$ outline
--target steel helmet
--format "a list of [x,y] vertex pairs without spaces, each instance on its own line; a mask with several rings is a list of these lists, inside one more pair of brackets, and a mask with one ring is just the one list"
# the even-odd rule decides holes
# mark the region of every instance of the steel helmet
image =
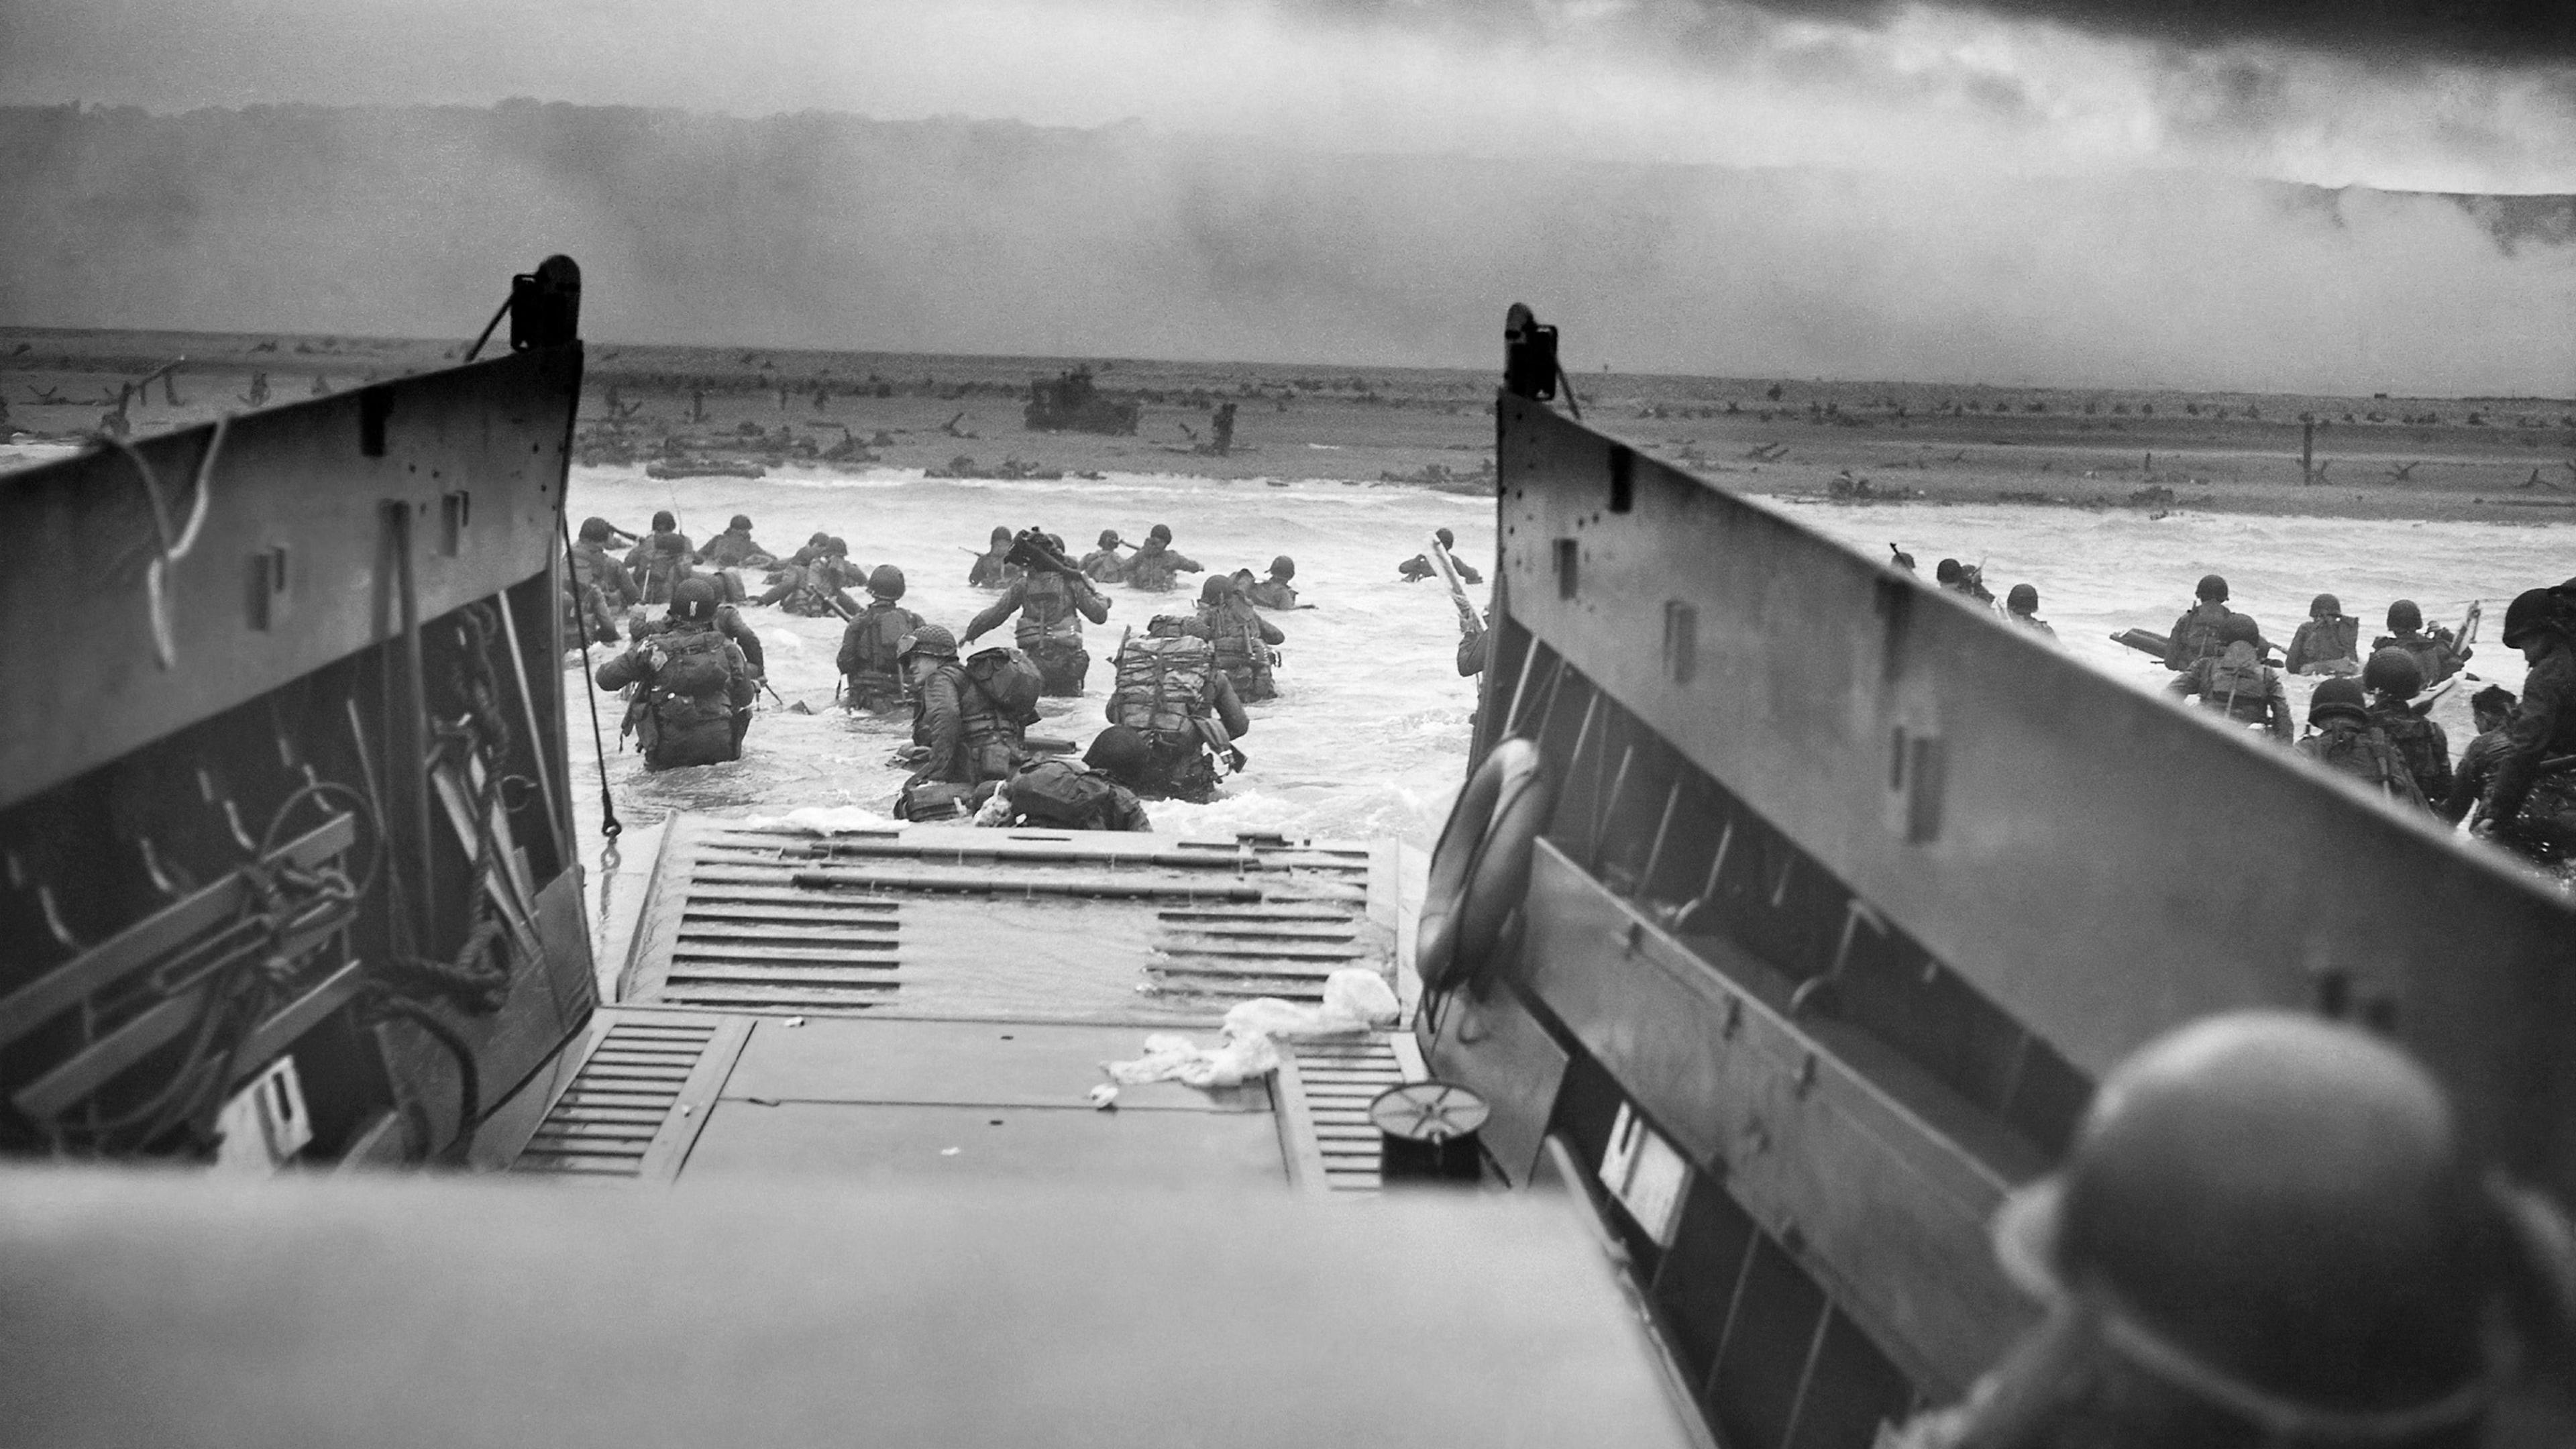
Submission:
[[669,612],[671,617],[692,622],[706,622],[713,619],[719,600],[715,585],[711,580],[694,577],[680,581],[674,588],[670,597]]
[[848,552],[848,545],[842,537],[832,536],[826,540],[825,551],[828,556],[839,557],[845,557]]
[[580,526],[579,537],[585,541],[606,542],[614,532],[612,525],[605,518],[593,516],[584,520]]
[[2413,655],[2403,648],[2388,646],[2376,650],[2365,664],[2362,677],[2368,688],[2393,694],[2401,699],[2413,698],[2423,687],[2422,668]]
[[817,549],[824,547],[829,542],[829,536],[826,532],[817,531],[809,537],[807,547]]
[[1114,776],[1124,777],[1144,769],[1151,761],[1151,742],[1143,732],[1129,726],[1113,724],[1100,732],[1085,751],[1084,761],[1087,765]]
[[674,531],[660,531],[653,535],[653,547],[655,552],[665,554],[680,554],[684,552],[685,537]]
[[2104,1079],[2062,1170],[2013,1195],[1995,1221],[1996,1251],[2009,1277],[2046,1302],[2083,1304],[2098,1317],[2103,1346],[2134,1369],[2291,1441],[2383,1442],[2473,1420],[2486,1408],[2492,1380],[2484,1332],[2516,1269],[2505,1217],[2481,1188],[2442,1092],[2425,1071],[2391,1045],[2357,1030],[2286,1012],[2236,1012],[2190,1024],[2142,1047]]
[[2216,627],[2216,636],[2223,642],[2243,642],[2257,645],[2261,640],[2259,625],[2248,615],[2231,612]]
[[1964,571],[1956,558],[1944,558],[1937,563],[1935,573],[1936,581],[1945,584],[1958,581]]
[[748,515],[738,513],[732,517],[729,523],[729,529],[748,533],[753,526],[752,521]]
[[2412,632],[2422,627],[2422,617],[2420,609],[2414,601],[2401,599],[2391,603],[2387,613],[2387,626],[2393,631],[2400,633]]
[[955,637],[950,630],[942,626],[926,624],[913,633],[903,636],[898,643],[898,660],[908,658],[917,653],[954,659],[958,651]]
[[1200,603],[1205,604],[1220,604],[1237,590],[1239,584],[1233,577],[1223,574],[1212,574],[1203,582]]
[[653,531],[667,531],[676,529],[676,516],[671,510],[659,510],[653,516],[651,526]]
[[2007,596],[2007,607],[2014,612],[2025,613],[2034,613],[2039,606],[2039,597],[2034,585],[2023,583],[2012,586]]
[[1115,529],[1102,530],[1098,538],[1098,547],[1105,548],[1115,548],[1124,541]]
[[998,545],[1008,545],[1014,538],[1013,530],[1006,526],[995,526],[990,535],[991,542]]
[[1174,535],[1168,525],[1159,523],[1150,527],[1148,535],[1149,539],[1169,545]]
[[2196,587],[2196,597],[2205,601],[2226,601],[2229,597],[2229,587],[2227,581],[2221,576],[2213,573],[2202,577]]
[[2328,618],[2339,617],[2341,613],[2339,598],[2331,593],[2321,593],[2312,600],[2310,615],[2314,618]]
[[872,571],[867,582],[867,588],[873,596],[891,601],[899,599],[904,595],[907,585],[905,576],[899,567],[889,564],[881,564]]
[[2556,599],[2551,589],[2529,589],[2517,595],[2507,607],[2501,631],[2502,642],[2509,647],[2521,647],[2543,631],[2563,627],[2557,615]]
[[2339,716],[2364,723],[2368,721],[2367,702],[2361,683],[2349,677],[2336,677],[2321,681],[2310,698],[2308,720],[2312,725]]
[[1292,557],[1283,554],[1274,558],[1270,566],[1269,572],[1272,579],[1283,581],[1294,578],[1296,566]]

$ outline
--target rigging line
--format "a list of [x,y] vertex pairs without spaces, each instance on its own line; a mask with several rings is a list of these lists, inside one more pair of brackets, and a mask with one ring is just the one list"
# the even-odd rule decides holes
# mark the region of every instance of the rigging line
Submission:
[[[590,659],[590,636],[586,623],[580,631],[585,691],[593,724],[594,747],[599,769],[602,817],[600,829],[603,836],[612,843],[622,834],[622,826],[616,817],[606,771],[604,745],[598,708],[597,689]],[[567,508],[558,508],[559,531],[563,541],[568,581],[578,584],[578,569],[574,557]]]
[[463,362],[470,363],[474,361],[501,321],[510,312],[513,299],[506,298],[464,355]]
[[189,555],[209,513],[211,475],[228,431],[229,415],[217,417],[212,435],[194,473],[190,514],[173,536],[173,521],[156,472],[138,449],[124,439],[103,435],[96,440],[101,447],[117,451],[132,465],[150,506],[159,549],[146,568],[148,619],[157,661],[164,670],[175,667],[175,642],[168,610],[166,580],[168,566]]

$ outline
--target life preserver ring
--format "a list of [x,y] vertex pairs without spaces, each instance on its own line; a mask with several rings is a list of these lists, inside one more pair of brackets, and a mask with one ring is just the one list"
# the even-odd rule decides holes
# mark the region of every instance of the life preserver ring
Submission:
[[1469,983],[1492,959],[1510,916],[1525,894],[1534,844],[1553,810],[1555,787],[1536,743],[1518,736],[1498,743],[1474,771],[1457,800],[1434,851],[1416,937],[1415,968],[1426,990],[1439,993]]

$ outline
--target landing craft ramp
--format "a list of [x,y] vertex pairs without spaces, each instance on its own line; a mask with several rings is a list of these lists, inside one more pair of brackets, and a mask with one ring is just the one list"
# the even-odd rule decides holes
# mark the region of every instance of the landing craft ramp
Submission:
[[1088,1100],[1106,1062],[1140,1056],[1150,1031],[1181,1032],[1210,1045],[1226,1008],[1257,996],[1317,1003],[1330,972],[1359,966],[1396,981],[1398,908],[1392,847],[1256,835],[1213,839],[916,825],[828,832],[683,814],[667,823],[610,1005],[560,1063],[515,1170],[603,1182],[793,1173],[887,1182],[913,1179],[1306,1187],[1363,1193],[1377,1188],[1377,1136],[1363,1109],[1380,1090],[1424,1074],[1410,1037],[1381,1032],[1286,1043],[1276,1078],[1209,1092],[1168,1082],[1124,1087],[1108,1112]]

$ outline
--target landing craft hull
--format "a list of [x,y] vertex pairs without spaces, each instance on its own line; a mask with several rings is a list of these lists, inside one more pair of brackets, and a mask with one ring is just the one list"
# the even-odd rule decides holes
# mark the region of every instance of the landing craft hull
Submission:
[[[14,688],[0,692],[0,941],[0,1147],[90,1157],[196,1156],[219,1133],[215,1111],[242,1086],[290,1069],[295,1086],[260,1108],[269,1153],[309,1163],[489,1160],[516,1147],[502,1102],[585,1023],[594,995],[562,751],[561,507],[583,355],[565,317],[557,339],[475,363],[73,456],[0,479],[0,529],[16,546],[0,602],[23,625],[4,648]],[[228,1156],[257,1134],[231,1121]]]
[[1550,1135],[1563,1139],[1620,1225],[1670,1351],[1722,1438],[1737,1445],[1867,1445],[1878,1425],[1962,1391],[2032,1315],[1992,1268],[1984,1226],[2003,1194],[2061,1153],[2097,1079],[2144,1040],[2195,1015],[2257,1005],[2349,1015],[2389,1028],[2446,1081],[2484,1151],[2576,1202],[2576,919],[2563,900],[2443,831],[2285,753],[2087,669],[1986,612],[1506,389],[1498,398],[1497,631],[1480,712],[1478,758],[1507,736],[1534,739],[1557,785],[1517,934],[1470,987],[1428,1000],[1417,1031],[1436,1074],[1477,1088],[1497,1105],[1485,1135],[1507,1175],[1526,1180]]

